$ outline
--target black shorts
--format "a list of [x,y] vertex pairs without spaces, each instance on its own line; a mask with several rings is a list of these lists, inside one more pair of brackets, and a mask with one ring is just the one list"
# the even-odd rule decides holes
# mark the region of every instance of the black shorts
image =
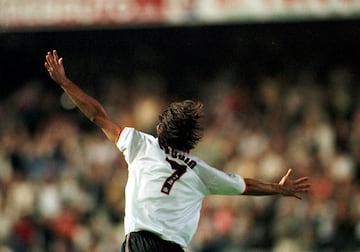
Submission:
[[132,232],[128,234],[124,242],[123,241],[121,252],[170,252],[168,251],[175,252],[185,252],[180,245],[173,242],[167,241],[162,239],[155,234],[147,231],[139,231],[137,232]]

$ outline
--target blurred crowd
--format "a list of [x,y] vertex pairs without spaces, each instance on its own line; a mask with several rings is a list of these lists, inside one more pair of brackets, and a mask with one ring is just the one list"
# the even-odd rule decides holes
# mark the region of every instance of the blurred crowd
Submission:
[[[253,84],[244,82],[230,69],[219,71],[210,78],[195,81],[196,89],[188,94],[188,98],[198,99],[206,105],[206,128],[203,139],[193,153],[219,169],[266,181],[278,182],[289,167],[293,169],[292,177],[310,176],[313,189],[301,199],[283,197],[211,196],[205,198],[198,230],[188,251],[198,252],[269,251],[360,251],[360,108],[357,102],[359,77],[346,68],[339,67],[328,72],[320,81],[312,71],[299,71],[293,74],[259,76]],[[83,252],[119,251],[123,239],[124,189],[127,177],[126,165],[121,154],[111,142],[75,108],[69,99],[55,83],[50,89],[43,81],[30,80],[0,101],[0,252]],[[82,83],[82,87],[101,102],[112,117],[123,125],[132,126],[153,134],[158,114],[169,102],[187,95],[169,91],[169,84],[161,76],[149,74],[136,78],[131,84],[121,78],[104,76],[95,90]]]

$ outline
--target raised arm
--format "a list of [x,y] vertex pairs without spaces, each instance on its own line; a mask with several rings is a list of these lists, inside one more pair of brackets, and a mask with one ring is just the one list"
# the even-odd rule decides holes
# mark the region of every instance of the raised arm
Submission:
[[75,104],[83,113],[89,120],[93,122],[100,127],[110,141],[114,142],[121,129],[119,125],[109,117],[101,104],[95,99],[87,94],[69,79],[66,76],[63,64],[63,58],[59,58],[56,50],[51,51],[46,54],[45,68],[48,70],[50,76],[64,91],[72,100]]
[[285,196],[295,197],[301,199],[299,195],[301,193],[309,191],[310,185],[308,182],[308,177],[302,177],[295,180],[288,179],[292,171],[293,170],[289,169],[284,177],[283,176],[279,183],[266,183],[253,179],[245,178],[246,189],[243,195],[274,195],[279,194]]

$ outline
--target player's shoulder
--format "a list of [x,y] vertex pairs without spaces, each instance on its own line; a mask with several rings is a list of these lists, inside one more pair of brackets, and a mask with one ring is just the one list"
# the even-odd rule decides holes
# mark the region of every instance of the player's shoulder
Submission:
[[154,136],[150,134],[137,129],[133,127],[124,127],[122,130],[120,137],[124,137],[125,138],[130,136],[134,137],[135,136],[140,138],[147,139],[155,140],[155,138]]
[[158,146],[156,138],[152,135],[136,129],[137,128],[129,127],[124,127],[119,137],[117,142],[117,146],[124,146],[133,145],[131,146],[138,145],[144,145],[148,144],[156,146]]

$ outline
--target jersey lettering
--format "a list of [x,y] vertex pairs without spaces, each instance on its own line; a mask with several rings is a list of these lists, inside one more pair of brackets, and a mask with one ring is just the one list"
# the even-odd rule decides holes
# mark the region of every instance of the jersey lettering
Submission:
[[162,147],[162,148],[165,152],[167,154],[174,158],[180,159],[181,160],[191,169],[195,167],[197,163],[196,162],[180,152],[177,151],[169,147]]
[[179,164],[177,162],[170,160],[167,158],[166,157],[166,161],[170,163],[171,166],[174,171],[165,181],[161,189],[161,192],[167,194],[167,195],[171,193],[170,192],[174,184],[182,175],[186,173],[187,166]]

